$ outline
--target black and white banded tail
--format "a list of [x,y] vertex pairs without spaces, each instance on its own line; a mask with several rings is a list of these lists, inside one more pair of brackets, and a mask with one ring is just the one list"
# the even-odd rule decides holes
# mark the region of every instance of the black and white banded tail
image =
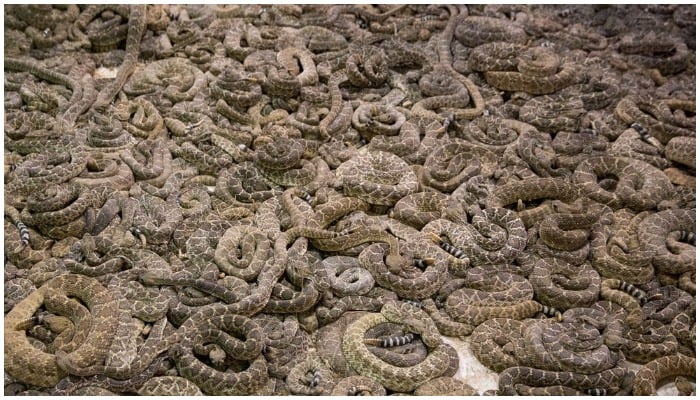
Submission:
[[348,388],[347,395],[350,396],[367,395],[371,395],[372,391],[370,387],[363,385],[353,385]]
[[364,344],[369,346],[373,346],[387,348],[401,346],[411,343],[414,339],[414,335],[412,333],[408,333],[404,335],[399,335],[387,336],[376,338],[368,338],[364,339]]
[[590,389],[585,389],[584,391],[587,395],[594,396],[607,396],[607,389],[603,388],[588,388]]
[[313,198],[309,193],[304,191],[304,192],[301,193],[300,197],[305,201],[308,203],[311,203],[313,199]]
[[542,308],[541,312],[545,315],[551,318],[555,318],[558,321],[562,321],[562,315],[560,311],[555,308],[545,305],[543,305]]
[[650,135],[649,131],[645,127],[638,123],[634,121],[630,126],[637,131],[639,135],[641,140],[651,145],[660,149],[663,147],[657,139]]
[[319,370],[317,369],[316,368],[313,372],[313,374],[309,384],[310,387],[312,388],[316,387],[320,384],[321,380],[321,374]]
[[405,299],[407,300],[402,300],[403,303],[409,304],[413,306],[421,309],[424,307],[423,303],[419,300],[411,300]]
[[380,345],[385,348],[391,347],[402,346],[410,343],[414,340],[414,336],[411,332],[407,334],[402,336],[394,336],[386,337],[382,338]]
[[17,228],[19,230],[19,234],[22,246],[28,246],[30,238],[30,233],[28,228],[21,220],[20,214],[18,210],[14,207],[6,205],[4,211],[5,216],[9,218],[10,222],[14,224]]
[[19,231],[20,238],[21,242],[25,247],[29,244],[30,237],[30,233],[28,228],[23,222],[19,221],[16,224],[16,226]]
[[441,237],[433,233],[432,236],[432,240],[437,244],[444,250],[453,256],[460,259],[466,259],[468,258],[462,251],[445,240]]
[[624,281],[620,281],[619,285],[619,289],[625,292],[633,297],[642,305],[646,304],[650,300],[651,299],[647,297],[645,292],[637,288],[633,285],[629,283]]
[[685,243],[696,245],[696,239],[695,232],[689,231],[681,231],[680,235],[679,240]]

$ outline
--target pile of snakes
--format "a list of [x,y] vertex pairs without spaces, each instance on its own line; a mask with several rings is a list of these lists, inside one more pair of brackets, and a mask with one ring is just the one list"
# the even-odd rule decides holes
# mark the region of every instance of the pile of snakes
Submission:
[[[695,195],[695,5],[466,5],[199,5],[5,5],[4,104],[4,348],[5,394],[139,395],[577,395],[654,394],[663,384],[682,394],[695,393],[696,300]],[[471,383],[455,377],[463,360],[446,337],[467,341],[478,362],[498,374],[498,388],[479,393]]]

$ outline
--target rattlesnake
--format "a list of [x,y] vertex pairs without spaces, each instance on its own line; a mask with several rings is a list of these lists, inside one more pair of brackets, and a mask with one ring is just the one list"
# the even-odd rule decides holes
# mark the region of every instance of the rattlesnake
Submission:
[[70,274],[60,276],[49,281],[15,306],[5,318],[5,340],[7,344],[5,348],[6,368],[9,373],[23,381],[45,387],[54,385],[67,374],[59,368],[54,355],[45,353],[35,348],[27,341],[26,330],[32,319],[33,315],[49,296],[60,294],[79,297],[87,304],[93,319],[86,341],[67,356],[74,362],[83,365],[90,365],[103,360],[110,345],[118,322],[114,317],[117,313],[118,302],[109,291],[92,278],[79,275]]
[[492,318],[505,318],[522,319],[531,317],[540,312],[550,311],[544,306],[532,299],[533,293],[532,287],[526,279],[517,275],[506,272],[499,272],[486,279],[486,271],[483,266],[466,278],[468,287],[455,291],[448,296],[445,303],[445,311],[457,321],[476,326]]
[[681,354],[661,357],[646,364],[642,367],[635,377],[633,389],[633,394],[637,396],[644,395],[653,395],[656,390],[656,386],[659,381],[668,376],[679,375],[695,376],[695,359]]
[[523,322],[515,319],[505,318],[494,318],[486,321],[475,328],[472,333],[470,344],[472,350],[479,361],[499,373],[509,367],[515,367],[519,365],[519,361],[514,357],[515,345],[522,336],[524,327]]
[[458,224],[445,219],[439,219],[431,222],[423,227],[422,232],[438,239],[443,235],[447,236],[450,242],[462,251],[470,260],[472,265],[508,263],[513,260],[516,256],[526,245],[526,233],[522,222],[513,211],[503,208],[488,208],[484,210],[475,211],[470,224],[466,225]]
[[[514,47],[505,51],[510,56],[517,54],[517,59],[509,60],[507,68],[515,67],[518,71],[504,71],[492,66],[498,60],[481,61],[481,65],[487,64],[485,75],[487,82],[491,85],[501,90],[514,91],[524,91],[535,95],[552,93],[560,90],[574,83],[577,74],[579,70],[576,64],[569,62],[561,62],[556,54],[542,47],[525,48],[523,52],[515,53],[520,50],[516,44],[510,44]],[[503,43],[492,43],[489,50],[498,52],[504,51],[497,47]]]
[[[599,156],[585,160],[579,164],[572,178],[575,183],[581,185],[582,192],[589,197],[614,209],[627,207],[637,210],[644,210],[654,208],[669,195],[672,189],[670,181],[660,170],[642,161],[623,157]],[[609,174],[616,176],[618,181],[613,188],[614,192],[611,193],[598,185],[597,177]]]
[[[195,329],[185,331],[185,336],[170,351],[181,374],[186,378],[194,382],[208,394],[251,394],[265,383],[267,376],[267,364],[262,354],[263,342],[263,333],[259,325],[249,318],[233,315],[224,315],[207,319],[205,324]],[[228,353],[237,359],[250,360],[250,365],[245,371],[228,373],[218,371],[212,368],[207,368],[198,360],[193,352],[193,347],[199,343],[205,343],[210,340],[214,340],[219,346],[224,346]],[[241,341],[220,333],[228,330],[235,330],[246,337],[245,341]]]
[[393,154],[380,151],[375,151],[355,156],[342,164],[336,169],[336,177],[341,183],[346,194],[358,197],[372,204],[387,205],[392,205],[406,195],[418,191],[418,179],[413,172],[406,173],[408,166],[405,161]]
[[[141,43],[141,39],[146,29],[147,14],[146,13],[146,7],[141,5],[138,5],[130,7],[126,49],[126,54],[122,64],[113,83],[101,91],[98,95],[92,107],[96,109],[105,109],[107,105],[121,89],[128,77],[134,72],[138,58],[139,48]],[[93,40],[93,46],[95,45]]]
[[650,251],[653,255],[652,264],[660,271],[673,274],[680,274],[694,268],[694,264],[695,254],[694,247],[685,249],[677,254],[675,254],[667,249],[665,241],[668,234],[675,231],[695,232],[695,213],[691,210],[679,210],[664,210],[646,217],[639,225],[639,240],[645,250]]
[[[343,352],[348,362],[352,367],[363,375],[372,377],[390,389],[400,391],[409,391],[413,390],[422,383],[439,376],[445,372],[453,360],[447,344],[442,343],[436,328],[430,319],[425,313],[421,318],[422,311],[418,310],[413,311],[409,305],[404,305],[397,307],[396,311],[390,309],[397,303],[389,303],[382,308],[382,313],[371,313],[359,318],[349,326],[343,338]],[[368,351],[362,340],[365,331],[381,323],[391,321],[407,324],[412,329],[416,329],[431,350],[425,360],[413,367],[403,368],[392,366],[382,361]],[[384,312],[393,313],[385,316]]]
[[[648,364],[638,373],[634,393],[653,393],[657,380],[669,373],[693,375],[695,338],[695,182],[694,56],[686,48],[694,43],[694,8],[682,5],[606,7],[574,6],[316,6],[274,5],[216,6],[31,5],[6,8],[5,269],[6,394],[137,394],[341,394],[473,395],[477,391],[453,376],[465,361],[439,335],[466,337],[481,363],[500,373],[499,394],[627,394],[634,376],[625,360]],[[694,390],[679,378],[679,391]]]
[[544,304],[562,311],[576,307],[588,307],[598,299],[600,281],[600,277],[590,264],[586,263],[576,266],[557,258],[542,258],[537,260],[529,276],[529,280],[533,287],[537,299]]
[[492,176],[496,169],[497,162],[496,155],[490,151],[475,147],[466,141],[458,139],[454,139],[442,145],[429,154],[425,161],[426,167],[422,168],[421,181],[423,185],[432,187],[443,192],[452,192],[461,184],[473,176],[478,175],[486,177]]
[[[596,374],[581,374],[573,372],[555,372],[526,367],[512,367],[507,369],[499,375],[499,395],[583,395],[587,391],[600,389],[612,393],[618,391],[625,377],[625,368],[618,366]],[[533,388],[540,387],[540,389]]]

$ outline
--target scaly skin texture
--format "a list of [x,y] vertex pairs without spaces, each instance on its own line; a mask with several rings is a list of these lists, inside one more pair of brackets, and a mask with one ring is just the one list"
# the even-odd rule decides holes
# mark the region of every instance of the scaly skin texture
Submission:
[[102,362],[112,340],[118,322],[116,318],[118,303],[109,291],[94,279],[79,275],[69,274],[52,279],[15,306],[5,318],[5,348],[6,370],[18,379],[42,387],[51,387],[68,374],[59,368],[54,355],[45,353],[31,345],[27,338],[26,329],[34,314],[44,302],[47,296],[55,295],[74,296],[80,298],[87,305],[93,320],[86,341],[67,356],[76,363],[87,366]]
[[656,392],[656,387],[659,381],[666,377],[678,375],[695,376],[696,364],[695,358],[690,357],[680,354],[675,354],[658,358],[644,365],[637,373],[634,380],[633,393],[635,396],[652,395]]
[[[5,7],[5,225],[6,394],[291,395],[476,394],[467,384],[452,378],[460,367],[456,350],[440,342],[440,335],[467,338],[481,364],[501,374],[502,394],[631,394],[634,375],[621,359],[640,364],[680,354],[695,355],[695,55],[686,48],[694,43],[695,9],[687,4],[600,6],[582,5],[182,5],[29,5]],[[679,377],[680,391],[693,391],[688,382]],[[483,392],[489,382],[466,382]]]
[[[363,375],[373,378],[391,390],[404,391],[411,391],[421,384],[444,373],[450,362],[450,353],[447,345],[441,342],[437,329],[426,314],[420,319],[416,319],[413,315],[417,311],[410,311],[411,305],[408,310],[404,311],[402,306],[396,314],[387,316],[388,311],[383,308],[382,313],[372,313],[360,318],[349,326],[343,338],[343,352],[348,362],[352,367]],[[367,349],[363,342],[363,334],[369,329],[379,324],[396,320],[409,324],[410,328],[418,331],[426,344],[430,349],[428,356],[418,364],[409,368],[404,368],[393,366],[378,358]]]

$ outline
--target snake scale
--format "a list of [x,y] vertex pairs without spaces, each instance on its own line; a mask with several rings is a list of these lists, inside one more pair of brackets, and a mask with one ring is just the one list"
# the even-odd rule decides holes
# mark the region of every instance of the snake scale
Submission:
[[[693,393],[695,350],[695,10],[691,5],[380,5],[14,4],[5,7],[5,231],[5,393],[9,395],[477,395],[603,395]],[[494,381],[470,377],[468,364],[478,362],[499,376]],[[444,336],[467,340],[475,359]],[[664,386],[672,378],[677,389]]]

